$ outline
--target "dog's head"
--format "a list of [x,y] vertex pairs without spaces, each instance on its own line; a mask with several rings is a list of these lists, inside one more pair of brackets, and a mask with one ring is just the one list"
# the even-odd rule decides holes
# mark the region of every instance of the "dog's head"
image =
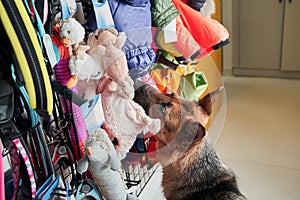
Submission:
[[[160,156],[165,155],[162,157],[169,157],[180,156],[196,143],[202,140],[206,133],[205,128],[209,120],[209,117],[212,111],[212,104],[216,98],[216,94],[222,89],[219,89],[207,95],[199,101],[189,101],[176,94],[165,94],[161,93],[149,85],[146,84],[136,89],[134,100],[144,108],[146,114],[153,118],[158,118],[161,120],[162,128],[157,134],[158,143],[157,144],[160,151]],[[161,151],[163,149],[166,151]]]

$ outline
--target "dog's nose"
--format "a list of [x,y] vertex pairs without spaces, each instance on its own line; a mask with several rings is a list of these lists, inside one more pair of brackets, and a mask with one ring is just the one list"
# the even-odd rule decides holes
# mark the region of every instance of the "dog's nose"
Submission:
[[145,85],[146,84],[141,82],[141,81],[137,82],[135,84],[135,93],[134,98],[133,100],[138,103],[141,104],[144,100],[146,93],[144,90]]
[[134,89],[136,90],[141,87],[145,85],[146,83],[143,82],[139,80],[135,80],[134,83]]

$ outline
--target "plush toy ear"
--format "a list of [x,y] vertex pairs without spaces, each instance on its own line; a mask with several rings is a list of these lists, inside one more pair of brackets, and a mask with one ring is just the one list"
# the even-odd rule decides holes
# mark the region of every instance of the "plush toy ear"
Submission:
[[212,111],[212,106],[213,104],[216,100],[219,92],[221,92],[224,88],[223,86],[214,91],[208,94],[203,98],[198,101],[198,105],[200,106],[206,111],[207,115],[210,115]]
[[103,30],[102,32],[100,29],[98,36],[98,44],[104,45],[106,46],[113,43],[115,41],[115,37],[116,37],[113,33],[107,30]]
[[124,44],[125,44],[126,40],[126,34],[124,32],[120,32],[117,36],[115,43],[115,46],[120,49],[121,49]]
[[118,32],[115,28],[111,27],[107,27],[109,28],[104,28],[98,29],[98,31],[99,29],[98,36],[102,33],[106,31],[112,33],[113,35],[117,35],[118,33]]

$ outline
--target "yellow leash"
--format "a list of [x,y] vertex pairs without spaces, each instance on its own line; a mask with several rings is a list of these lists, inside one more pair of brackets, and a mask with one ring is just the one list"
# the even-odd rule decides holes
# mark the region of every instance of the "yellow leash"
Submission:
[[[53,101],[52,90],[49,77],[44,59],[35,30],[24,5],[22,0],[0,0],[0,18],[8,36],[11,43],[19,65],[25,81],[25,87],[28,93],[29,97],[30,106],[34,109],[42,110],[46,110],[48,114],[51,114],[53,109]],[[13,20],[19,20],[18,23],[14,23]],[[22,32],[22,36],[25,36],[20,38],[20,32]],[[37,65],[33,65],[29,63],[37,63]],[[21,28],[25,26],[25,30]],[[32,57],[27,55],[33,55]]]

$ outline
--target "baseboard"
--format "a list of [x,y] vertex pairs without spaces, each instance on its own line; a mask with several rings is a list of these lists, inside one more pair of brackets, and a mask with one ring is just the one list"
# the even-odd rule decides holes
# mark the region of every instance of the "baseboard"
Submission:
[[233,67],[233,75],[238,76],[251,76],[264,77],[268,77],[285,78],[300,79],[300,71],[284,71],[265,69],[249,69]]

